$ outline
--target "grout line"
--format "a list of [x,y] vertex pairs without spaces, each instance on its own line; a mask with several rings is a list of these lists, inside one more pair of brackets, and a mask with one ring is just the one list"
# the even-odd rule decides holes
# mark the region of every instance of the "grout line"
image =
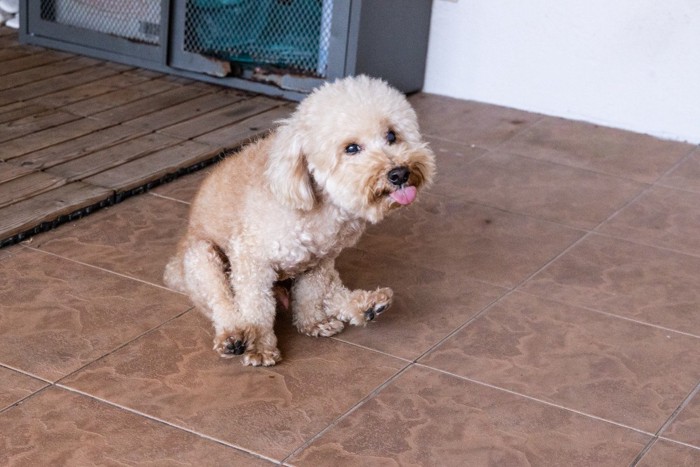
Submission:
[[[539,115],[539,117],[516,131],[508,137],[497,143],[493,146],[488,148],[477,144],[444,137],[444,136],[423,132],[422,133],[423,137],[433,138],[445,142],[457,144],[474,148],[482,149],[488,151],[492,151],[497,149],[501,146],[531,129],[547,118],[551,118],[546,115],[539,114],[531,112],[524,111],[522,112]],[[516,111],[517,109],[509,108]]]
[[410,364],[414,362],[413,360],[388,353],[378,349],[362,345],[351,341],[345,340],[339,337],[337,337],[343,333],[340,333],[330,337],[330,339],[344,344],[350,345],[357,348],[379,354],[397,360],[401,361],[407,364]]
[[592,234],[599,236],[622,241],[633,244],[639,246],[648,247],[677,254],[683,255],[695,258],[700,258],[700,253],[694,253],[686,251],[679,250],[672,248],[638,241],[629,239],[624,237],[611,234],[603,232],[595,231],[591,231]]
[[168,421],[152,415],[140,411],[93,395],[80,390],[59,384],[55,386],[69,392],[81,395],[100,402],[110,406],[164,425],[176,429],[189,433],[196,436],[236,450],[252,456],[278,464],[280,463],[279,461],[256,452],[197,431]]
[[22,369],[14,367],[5,363],[0,363],[0,367],[7,368],[5,369],[11,370],[26,376],[40,381],[49,384],[53,384],[53,381],[40,376],[34,374]]
[[507,291],[487,304],[479,311],[473,315],[465,322],[458,326],[435,343],[413,360],[417,365],[420,360],[447,341],[487,313],[496,303],[512,294],[514,290],[512,289]]
[[416,364],[422,358],[435,349],[440,346],[447,340],[483,316],[498,302],[508,297],[519,289],[521,286],[568,252],[575,247],[592,233],[586,231],[583,235],[543,265],[510,288],[502,295],[488,304],[464,323],[455,329],[428,349],[415,360]]
[[4,408],[0,409],[0,415],[1,415],[10,410],[22,404],[31,398],[53,387],[52,383],[47,385],[19,400],[18,400]]
[[700,446],[689,444],[684,442],[661,436],[660,435],[658,439],[687,447],[700,451]]
[[181,200],[167,196],[152,192],[147,192],[145,194],[160,198],[167,200],[176,202],[187,205],[191,205],[191,203],[186,201]]
[[689,159],[692,158],[698,148],[700,148],[700,145],[694,145],[687,154],[682,157],[653,181],[653,185],[658,184],[664,177],[668,175],[674,171]]
[[630,465],[632,467],[636,466],[646,455],[658,441],[659,439],[663,439],[700,450],[700,447],[691,445],[678,441],[667,438],[663,438],[661,435],[675,420],[682,410],[687,407],[694,396],[700,392],[700,381],[696,385],[668,418],[664,424],[657,431],[654,436],[637,455]]
[[537,298],[546,300],[560,304],[582,309],[595,313],[618,319],[649,327],[666,332],[669,332],[693,338],[697,338],[700,339],[700,335],[690,333],[671,328],[666,327],[648,322],[639,320],[590,307],[545,296],[538,295],[525,290],[520,289],[516,292],[526,295]]
[[151,286],[180,295],[187,296],[186,294],[169,288],[163,285],[151,282],[145,280],[112,270],[77,260],[35,247],[29,245],[25,242],[20,244],[24,248],[37,252],[66,260],[70,262],[105,272],[142,283]]
[[304,450],[344,420],[367,402],[375,397],[402,375],[409,369],[413,367],[414,363],[409,363],[399,370],[392,376],[387,379],[368,394],[362,398],[344,413],[339,416],[316,434],[312,436],[299,446],[283,459],[281,463],[287,465],[286,462],[291,458]]
[[58,386],[62,386],[61,382],[90,366],[98,362],[103,360],[136,341],[148,335],[153,333],[164,326],[180,318],[189,312],[193,311],[194,307],[191,307],[187,309],[141,333],[129,340],[108,351],[104,354],[56,380],[53,384]]
[[646,435],[651,436],[655,434],[631,426],[584,412],[559,404],[544,400],[515,391],[461,375],[455,374],[448,371],[418,363],[415,363],[419,367],[438,372],[476,384],[513,395],[573,413],[592,419],[610,424]]

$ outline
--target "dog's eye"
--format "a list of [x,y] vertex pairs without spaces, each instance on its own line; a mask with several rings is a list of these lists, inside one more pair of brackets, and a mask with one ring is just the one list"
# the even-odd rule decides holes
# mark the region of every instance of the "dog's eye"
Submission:
[[362,148],[357,144],[353,143],[348,145],[345,149],[345,153],[350,155],[354,155],[360,152]]
[[386,140],[390,145],[395,143],[397,139],[395,132],[391,130],[389,130],[386,134]]

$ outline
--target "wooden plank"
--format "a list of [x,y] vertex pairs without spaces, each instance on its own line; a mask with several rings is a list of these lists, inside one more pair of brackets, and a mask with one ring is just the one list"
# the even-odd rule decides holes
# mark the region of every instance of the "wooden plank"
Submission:
[[31,69],[5,75],[0,82],[0,89],[4,92],[0,92],[0,96],[6,94],[6,90],[10,88],[15,88],[26,85],[33,82],[46,80],[48,76],[51,77],[80,70],[91,65],[82,58],[73,58],[59,62],[37,67]]
[[21,166],[8,163],[0,162],[0,184],[4,183],[32,172],[32,170]]
[[212,130],[236,123],[275,107],[282,106],[283,102],[264,97],[255,97],[217,110],[188,120],[184,122],[159,130],[162,133],[178,136],[184,139],[191,139],[212,131]]
[[41,172],[34,172],[7,182],[0,184],[0,208],[7,206],[32,197],[52,189],[60,187],[66,183],[65,179]]
[[293,106],[287,104],[283,106],[274,108],[244,120],[237,122],[207,133],[196,138],[193,140],[212,146],[227,149],[238,147],[266,134],[270,129],[274,128],[277,121],[287,117],[293,112]]
[[99,80],[83,84],[70,88],[50,93],[28,101],[30,103],[39,103],[44,106],[65,109],[67,105],[126,88],[138,84],[147,80],[147,78],[133,74],[134,73],[125,72]]
[[33,115],[39,114],[48,111],[49,109],[43,106],[36,104],[32,104],[24,102],[16,102],[11,104],[0,106],[0,123],[11,122]]
[[104,122],[81,118],[77,120],[45,130],[39,131],[14,140],[7,141],[0,146],[0,159],[7,161],[28,153],[39,150],[104,128],[109,125]]
[[88,155],[53,167],[47,170],[50,174],[65,178],[69,181],[81,180],[85,178],[154,152],[162,148],[177,145],[181,140],[170,136],[153,133],[92,153]]
[[54,51],[46,51],[46,52],[22,56],[14,59],[7,59],[3,60],[2,67],[0,67],[0,76],[18,72],[39,66],[55,63],[72,57],[72,55],[65,53]]
[[43,111],[43,112],[8,122],[0,123],[0,142],[8,141],[33,133],[76,120],[80,117],[67,113],[56,110]]
[[12,60],[18,58],[30,55],[32,52],[21,46],[18,45],[9,47],[0,48],[0,61]]
[[93,114],[92,118],[98,119],[109,122],[113,124],[117,124],[129,121],[141,116],[149,114],[161,109],[174,106],[181,103],[211,92],[216,88],[205,90],[189,86],[179,86],[174,89],[151,96],[143,98],[134,102],[99,113]]
[[11,163],[36,170],[41,170],[82,157],[110,146],[118,144],[141,136],[151,131],[123,125],[117,125],[95,131],[36,151],[31,152],[13,159]]
[[[29,100],[61,90],[68,89],[84,83],[100,80],[119,73],[119,71],[108,67],[100,66],[90,66],[68,73],[52,76],[48,78],[30,83],[17,87],[0,91],[0,97],[4,96],[13,98],[15,100]],[[59,62],[59,64],[66,62]]]
[[[67,105],[62,109],[68,112],[83,116],[88,116],[141,100],[146,97],[153,96],[169,90],[180,88],[175,84],[160,80],[149,80],[144,82],[88,99],[82,101]],[[133,74],[138,78],[148,78],[142,74],[137,72],[128,72]]]
[[207,161],[217,156],[221,151],[216,148],[190,141],[186,141],[177,145],[160,150],[146,156],[100,173],[85,179],[87,183],[112,189],[117,192],[125,192],[145,185],[150,182],[156,181],[169,174],[173,174],[179,169],[191,167],[201,162]]
[[134,126],[140,128],[146,128],[153,131],[167,127],[184,121],[193,119],[202,114],[227,106],[233,105],[243,100],[245,96],[235,91],[224,91],[213,94],[206,94],[176,105],[162,109],[134,119],[125,122],[126,125]]
[[49,222],[100,202],[107,199],[114,194],[111,190],[79,182],[76,182],[48,191],[30,199],[16,203],[0,209],[0,239],[7,239],[37,226],[43,222]]

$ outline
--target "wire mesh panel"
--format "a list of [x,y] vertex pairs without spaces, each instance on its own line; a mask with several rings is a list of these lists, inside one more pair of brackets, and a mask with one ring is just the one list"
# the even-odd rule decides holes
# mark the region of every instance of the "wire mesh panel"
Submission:
[[128,39],[153,44],[159,44],[161,9],[161,0],[41,0],[41,18],[53,22],[109,34]]
[[186,8],[185,50],[243,64],[281,68],[294,73],[325,78],[326,72],[333,0],[188,0]]

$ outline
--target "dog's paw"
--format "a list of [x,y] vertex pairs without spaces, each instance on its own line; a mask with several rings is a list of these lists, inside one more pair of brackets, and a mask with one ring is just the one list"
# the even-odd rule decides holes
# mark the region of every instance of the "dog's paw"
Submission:
[[255,351],[251,351],[247,352],[243,355],[242,364],[250,366],[272,366],[281,360],[281,355],[278,349],[274,348],[274,349]]
[[213,349],[223,358],[232,358],[232,357],[244,354],[247,347],[246,342],[242,336],[223,335],[217,337],[214,341],[214,345]]
[[275,345],[276,341],[272,332],[266,333],[259,328],[254,326],[246,326],[237,331],[220,333],[214,340],[214,349],[222,358],[231,358],[235,356],[242,356],[242,364],[252,366],[271,366],[280,361],[282,356]]
[[366,321],[372,321],[389,307],[388,306],[388,305],[381,304],[383,305],[376,305],[373,307],[365,311],[364,314]]
[[350,319],[350,323],[354,325],[364,325],[369,322],[374,320],[381,314],[387,310],[391,305],[393,297],[393,291],[389,288],[380,288],[373,292],[364,292],[362,297],[357,303],[358,309]]
[[344,324],[341,320],[331,317],[299,330],[304,334],[314,337],[329,337],[339,333],[344,329]]

